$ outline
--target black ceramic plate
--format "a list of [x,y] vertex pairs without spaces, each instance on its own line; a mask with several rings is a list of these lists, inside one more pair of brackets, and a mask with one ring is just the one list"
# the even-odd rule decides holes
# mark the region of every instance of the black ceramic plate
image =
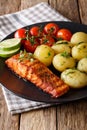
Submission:
[[[74,90],[70,89],[68,93],[64,95],[59,98],[53,98],[48,94],[47,94],[41,90],[39,89],[33,84],[30,82],[22,80],[24,79],[19,78],[10,70],[6,67],[5,62],[4,64],[5,59],[1,58],[0,59],[0,83],[9,90],[17,95],[30,100],[42,102],[51,103],[61,103],[73,101],[85,98],[87,97],[87,87],[83,88],[84,89]],[[71,22],[65,22],[59,21],[61,22],[56,22],[60,27],[61,28],[67,28],[71,30],[72,32],[73,33],[79,31],[83,31],[87,33],[87,26],[85,25],[75,23]],[[45,23],[40,23],[25,27],[26,28],[30,28],[32,26],[36,25],[40,25],[44,26],[47,22],[43,22]],[[57,75],[59,75],[56,70],[52,67],[49,68]],[[4,39],[12,38],[14,33],[15,32],[12,33],[8,36]]]

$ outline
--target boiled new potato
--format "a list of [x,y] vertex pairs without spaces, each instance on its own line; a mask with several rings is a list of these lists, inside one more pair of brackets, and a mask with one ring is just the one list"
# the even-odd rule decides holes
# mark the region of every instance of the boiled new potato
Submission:
[[60,53],[54,56],[53,61],[53,63],[52,61],[53,65],[55,68],[56,69],[61,72],[68,68],[72,68],[75,67],[76,64],[75,59],[70,56],[69,53],[65,52],[61,53]]
[[37,47],[34,53],[34,57],[41,61],[43,63],[47,66],[49,66],[51,64],[54,54],[54,50],[50,47],[46,45],[41,45]]
[[86,72],[87,74],[87,58],[83,58],[78,62],[77,69],[83,72]]
[[61,53],[65,51],[69,53],[71,53],[71,48],[70,44],[66,41],[64,40],[60,40],[62,41],[55,42],[57,43],[53,45],[52,48],[54,50],[55,54]]
[[61,73],[61,79],[72,88],[81,88],[86,86],[87,84],[87,74],[84,73],[78,70],[74,69],[67,69]]
[[83,59],[81,58],[87,57],[87,43],[80,43],[76,45],[72,48],[72,57],[78,60]]
[[87,34],[83,32],[77,32],[73,34],[71,38],[70,42],[75,45],[81,42],[87,42]]

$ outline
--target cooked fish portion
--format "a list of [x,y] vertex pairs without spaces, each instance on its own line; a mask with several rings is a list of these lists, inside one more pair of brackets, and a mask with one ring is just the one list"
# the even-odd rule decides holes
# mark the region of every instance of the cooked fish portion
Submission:
[[30,81],[36,85],[38,87],[44,91],[52,95],[52,97],[55,97],[56,98],[62,95],[68,91],[69,90],[69,86],[66,84],[58,77],[50,70],[42,63],[39,60],[35,59],[28,55],[28,54],[27,52],[24,56],[23,55],[21,59],[20,56],[20,54],[17,54],[11,57],[5,61],[6,64],[10,69],[23,78]]

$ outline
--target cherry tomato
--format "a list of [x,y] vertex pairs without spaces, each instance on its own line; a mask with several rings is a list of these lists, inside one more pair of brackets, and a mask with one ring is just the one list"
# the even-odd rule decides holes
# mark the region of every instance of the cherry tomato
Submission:
[[44,44],[50,46],[52,46],[55,42],[54,38],[48,35],[44,35],[40,40],[40,44]]
[[60,29],[57,33],[56,37],[59,38],[63,39],[64,40],[70,41],[72,34],[70,30],[68,29],[67,29],[63,28],[65,29]]
[[56,35],[57,31],[58,33],[59,27],[56,23],[49,23],[45,25],[44,27],[44,31],[47,35],[48,34]]
[[35,26],[30,29],[30,34],[33,36],[38,36],[39,32],[39,29],[41,29],[37,26]]
[[19,29],[14,33],[14,37],[17,38],[26,38],[26,29],[22,28],[20,29]]
[[43,32],[42,28],[38,26],[35,26],[30,29],[30,34],[33,36],[39,36],[37,37],[43,36],[44,33]]
[[22,46],[25,42],[26,36],[26,29],[22,28],[20,29],[19,29],[14,33],[14,37],[17,38],[22,38],[21,42]]
[[33,37],[29,38],[31,39],[25,41],[24,47],[26,50],[27,51],[33,53],[38,45],[39,45],[38,41]]

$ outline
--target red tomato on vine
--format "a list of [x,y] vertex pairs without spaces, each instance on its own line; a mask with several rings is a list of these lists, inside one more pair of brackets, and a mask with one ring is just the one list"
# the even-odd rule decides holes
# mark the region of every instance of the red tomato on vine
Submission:
[[30,34],[33,36],[35,36],[40,37],[44,35],[44,33],[41,27],[37,26],[33,26],[30,30]]
[[36,39],[33,37],[31,37],[31,38],[25,41],[24,45],[24,49],[26,49],[26,51],[33,53],[34,53],[34,52],[38,45],[40,45],[37,40],[38,39]]
[[50,46],[52,46],[55,42],[54,38],[48,35],[44,35],[40,40],[40,44],[44,44]]
[[44,32],[47,34],[56,35],[57,31],[58,33],[59,27],[56,23],[49,23],[45,25],[44,28]]
[[67,29],[63,28],[65,29],[60,29],[57,33],[56,37],[59,38],[63,39],[64,40],[70,41],[72,34],[70,30],[68,29]]
[[19,29],[14,33],[14,37],[17,38],[26,38],[26,29],[22,28],[20,29]]

